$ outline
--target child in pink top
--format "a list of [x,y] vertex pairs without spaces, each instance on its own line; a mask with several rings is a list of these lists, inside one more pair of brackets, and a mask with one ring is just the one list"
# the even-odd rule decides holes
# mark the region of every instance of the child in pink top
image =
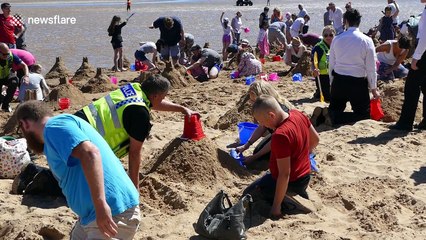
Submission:
[[257,41],[258,47],[260,51],[259,57],[264,59],[265,55],[269,55],[269,47],[268,34],[268,30],[269,26],[268,22],[263,22],[262,27],[259,32],[258,38]]

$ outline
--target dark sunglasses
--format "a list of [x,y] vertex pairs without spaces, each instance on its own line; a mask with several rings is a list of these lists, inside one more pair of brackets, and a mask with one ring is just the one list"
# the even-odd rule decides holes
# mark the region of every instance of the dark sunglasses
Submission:
[[329,37],[334,37],[334,34],[324,34],[323,36],[324,38]]
[[4,56],[9,56],[10,52],[6,53],[0,52],[1,55]]

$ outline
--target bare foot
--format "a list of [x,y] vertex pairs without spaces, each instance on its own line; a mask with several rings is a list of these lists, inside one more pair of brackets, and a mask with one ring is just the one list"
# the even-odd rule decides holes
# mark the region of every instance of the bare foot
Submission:
[[119,70],[123,71],[127,71],[127,69],[126,68],[122,68]]

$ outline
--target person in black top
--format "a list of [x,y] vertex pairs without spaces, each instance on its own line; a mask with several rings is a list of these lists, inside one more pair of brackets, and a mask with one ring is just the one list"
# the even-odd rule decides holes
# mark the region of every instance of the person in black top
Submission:
[[126,71],[128,69],[123,68],[123,63],[122,50],[123,46],[122,44],[123,40],[121,34],[121,30],[127,23],[127,21],[120,23],[121,19],[119,16],[115,15],[112,19],[112,20],[108,28],[108,35],[112,37],[111,42],[112,46],[114,50],[114,70],[118,72],[122,71]]
[[169,60],[170,56],[172,57],[173,64],[177,63],[180,55],[179,42],[181,46],[185,45],[185,38],[184,33],[183,26],[179,18],[175,17],[160,17],[151,24],[150,29],[159,28],[160,32],[160,38],[165,42],[160,51],[162,60]]
[[263,12],[260,14],[259,21],[259,28],[262,28],[263,23],[266,22],[268,23],[269,21],[268,13],[269,9],[268,7],[265,7]]

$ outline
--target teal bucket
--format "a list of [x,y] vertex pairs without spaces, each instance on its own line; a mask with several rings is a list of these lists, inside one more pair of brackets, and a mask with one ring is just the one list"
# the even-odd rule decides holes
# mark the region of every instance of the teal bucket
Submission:
[[258,125],[253,123],[247,122],[241,122],[237,124],[239,133],[240,143],[241,144],[245,144],[249,140],[251,136],[258,126]]

